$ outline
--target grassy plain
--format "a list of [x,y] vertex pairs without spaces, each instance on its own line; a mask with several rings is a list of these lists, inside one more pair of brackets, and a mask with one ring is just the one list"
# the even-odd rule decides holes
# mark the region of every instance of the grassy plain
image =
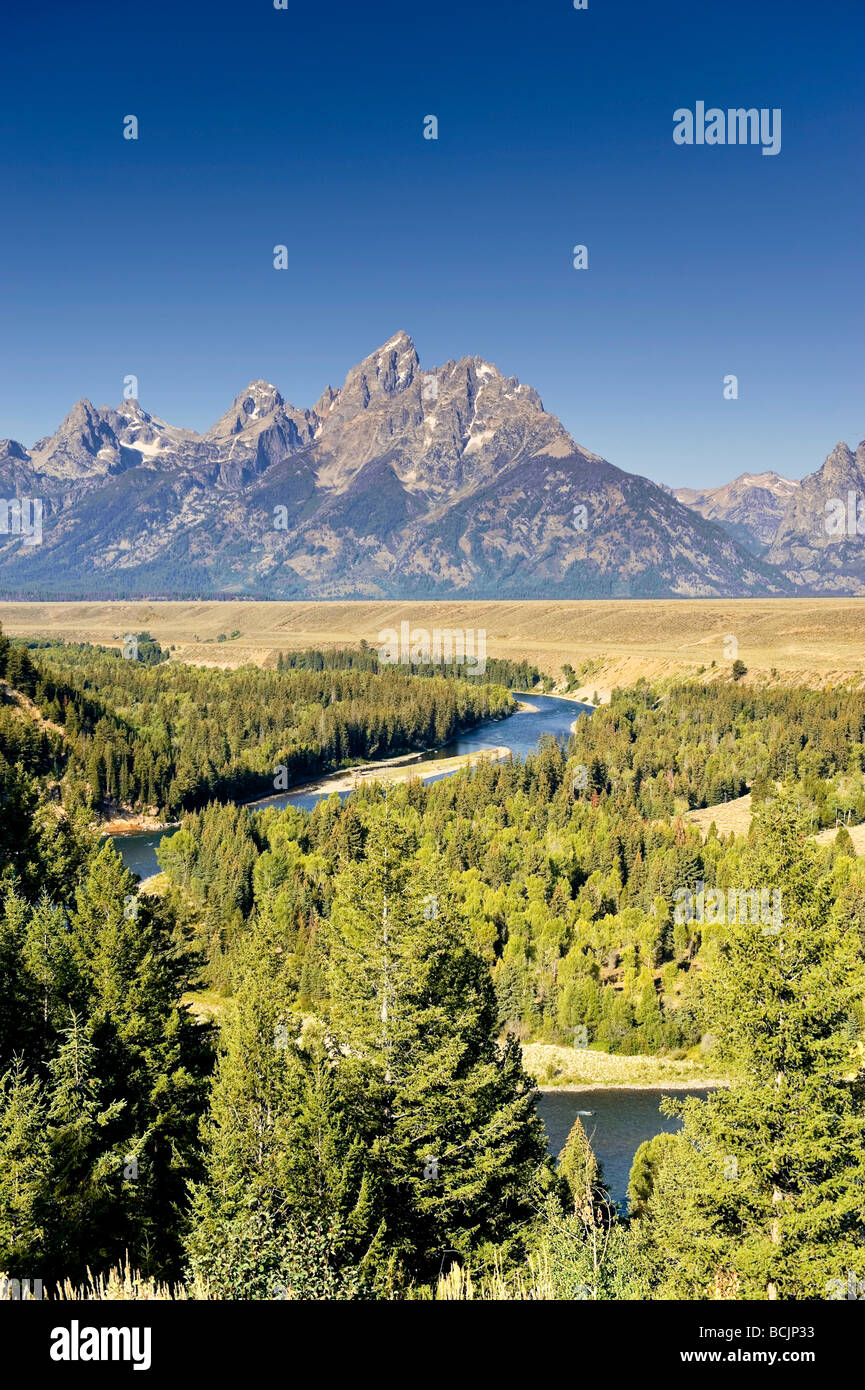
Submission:
[[732,659],[737,655],[747,666],[744,682],[770,680],[783,684],[819,687],[843,683],[865,688],[865,598],[751,600],[621,600],[484,602],[453,600],[425,602],[379,601],[338,602],[189,601],[0,603],[0,621],[9,635],[51,636],[119,645],[125,632],[147,629],[180,660],[223,666],[273,665],[280,650],[357,644],[362,638],[377,646],[379,632],[408,620],[413,627],[485,629],[488,656],[528,659],[557,680],[566,661],[578,671],[588,663],[580,692],[590,699],[596,689],[604,700],[613,686],[629,684],[642,675],[655,682],[694,677],[707,682],[728,678]]

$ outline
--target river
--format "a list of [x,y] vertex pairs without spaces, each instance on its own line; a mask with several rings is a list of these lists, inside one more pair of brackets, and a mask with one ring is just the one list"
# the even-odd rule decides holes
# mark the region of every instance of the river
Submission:
[[[438,760],[477,752],[486,748],[503,747],[522,758],[534,750],[542,734],[551,734],[567,742],[574,718],[590,711],[592,707],[562,698],[533,695],[517,697],[534,708],[519,710],[507,719],[485,721],[432,753],[424,755],[425,760]],[[127,867],[143,879],[160,872],[155,850],[163,837],[175,833],[173,829],[117,835],[112,838]],[[287,791],[248,803],[251,809],[283,808],[290,803],[309,811],[326,791],[308,793]],[[423,779],[428,783],[439,779],[433,773]]]
[[[632,1162],[639,1144],[662,1132],[675,1132],[680,1126],[679,1120],[660,1114],[661,1097],[672,1092],[659,1088],[612,1087],[578,1091],[550,1090],[542,1093],[538,1109],[546,1128],[550,1152],[557,1157],[563,1147],[575,1117],[579,1114],[595,1155],[602,1167],[604,1180],[614,1200],[624,1205]],[[704,1100],[710,1092],[704,1089],[674,1092],[678,1099],[690,1095]]]

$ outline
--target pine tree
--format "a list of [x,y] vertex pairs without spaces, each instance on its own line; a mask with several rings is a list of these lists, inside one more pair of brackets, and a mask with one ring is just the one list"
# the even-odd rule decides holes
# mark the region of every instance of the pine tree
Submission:
[[104,781],[103,760],[99,746],[94,742],[91,747],[87,763],[87,779],[93,806],[97,805],[101,799]]
[[89,1267],[103,1268],[122,1259],[130,1244],[131,1232],[122,1197],[122,1178],[126,1148],[117,1136],[117,1123],[125,1106],[122,1097],[103,1102],[104,1087],[98,1073],[97,1053],[85,1024],[75,1016],[51,1065],[46,1130],[48,1152],[46,1177],[35,1204],[37,1220],[44,1230],[43,1271],[55,1279],[80,1278]]
[[645,1215],[649,1199],[653,1190],[656,1173],[668,1146],[674,1140],[674,1136],[664,1132],[640,1144],[635,1154],[630,1171],[628,1191],[628,1214],[633,1219]]
[[0,906],[0,1068],[5,1069],[17,1057],[25,1057],[35,1062],[37,1030],[34,1025],[34,1010],[36,995],[34,984],[27,972],[24,956],[24,949],[30,912],[29,903],[9,885]]
[[825,1298],[828,1282],[851,1271],[865,1277],[865,1113],[860,1089],[850,1082],[859,1065],[848,1023],[865,985],[857,933],[831,901],[831,881],[821,873],[819,850],[807,837],[808,822],[786,803],[773,803],[764,814],[743,869],[749,884],[781,891],[782,922],[741,922],[728,927],[706,982],[708,1024],[717,1039],[719,1060],[731,1069],[735,1082],[702,1102],[692,1099],[683,1103],[683,1131],[665,1151],[648,1205],[642,1240],[657,1292],[664,1297],[712,1298],[719,1287],[751,1299]]
[[495,997],[486,963],[469,949],[465,924],[412,855],[412,843],[387,806],[370,833],[366,857],[343,874],[333,908],[330,959],[330,1023],[343,1055],[339,1071],[356,1127],[367,1140],[384,1193],[386,1242],[410,1270],[422,1276],[435,1273],[453,1252],[468,1257],[485,1243],[511,1240],[530,1213],[532,1195],[545,1170],[545,1134],[535,1110],[535,1090],[522,1068],[519,1047],[513,1042],[498,1048]]
[[663,1043],[663,1027],[664,1021],[653,978],[650,971],[644,970],[640,976],[638,1000],[635,1011],[635,1019],[641,1033],[641,1050],[647,1053],[656,1053]]
[[599,1222],[608,1221],[612,1211],[612,1202],[604,1181],[601,1167],[595,1155],[580,1116],[576,1116],[558,1160],[558,1172],[568,1188],[569,1201],[575,1213],[590,1221]]
[[[330,1270],[333,1287],[364,1255],[378,1223],[364,1148],[347,1125],[334,1079],[335,1061],[320,1030],[306,1026],[292,1008],[292,979],[279,942],[262,922],[257,924],[235,953],[232,1008],[225,1022],[209,1113],[201,1131],[205,1149],[205,1176],[195,1187],[188,1250],[193,1274],[216,1285],[219,1296],[231,1298],[273,1298],[275,1286],[297,1279],[298,1249],[315,1248]],[[227,1245],[235,1250],[234,1273],[225,1267],[219,1252]]]
[[34,669],[25,649],[19,646],[12,646],[9,650],[6,662],[5,678],[10,687],[29,696],[35,694],[35,674]]
[[45,1130],[45,1109],[41,1084],[35,1076],[29,1076],[23,1062],[19,1058],[6,1073],[0,1074],[0,1271],[12,1277],[32,1277],[41,1258],[44,1232],[37,1214],[40,1193],[44,1190],[48,1166]]
[[41,1018],[43,1047],[47,1049],[54,1041],[60,1029],[68,1024],[70,1004],[81,997],[81,984],[76,963],[68,915],[64,908],[55,906],[45,896],[30,913],[23,942],[22,958],[30,979],[37,990]]

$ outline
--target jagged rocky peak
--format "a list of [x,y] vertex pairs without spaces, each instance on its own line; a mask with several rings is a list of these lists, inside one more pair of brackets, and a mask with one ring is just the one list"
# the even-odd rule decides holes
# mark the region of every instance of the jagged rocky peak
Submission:
[[857,468],[858,458],[845,441],[839,441],[825,461],[822,470],[824,480],[828,481],[834,477],[846,478],[848,474]]
[[743,473],[733,482],[742,486],[759,487],[780,495],[786,494],[788,495],[798,487],[798,482],[787,478],[772,470],[768,470],[758,473]]
[[709,520],[719,522],[736,539],[754,553],[759,553],[772,543],[789,502],[799,489],[801,484],[770,470],[757,473],[744,472],[730,482],[719,486],[702,489],[683,487],[675,489],[674,495],[682,503]]
[[319,419],[323,419],[330,411],[340,393],[331,386],[329,384],[325,389],[313,408],[313,414]]
[[22,461],[29,461],[29,455],[25,448],[17,440],[7,439],[0,440],[0,457],[5,457]]
[[461,487],[467,476],[462,461],[471,458],[471,475],[479,479],[486,470],[491,476],[497,469],[496,460],[503,454],[528,457],[543,452],[559,457],[581,452],[558,419],[545,411],[540,396],[534,389],[502,374],[498,367],[483,358],[474,356],[450,361],[428,373],[422,373],[427,449],[444,462],[443,454],[451,454],[455,466],[442,472],[441,480],[447,487]]
[[34,442],[30,453],[43,453],[54,443],[62,439],[70,438],[74,435],[94,439],[102,422],[99,413],[88,399],[82,397],[69,411],[53,435],[48,435]]
[[176,435],[184,432],[171,431],[164,421],[152,416],[142,408],[138,400],[134,397],[124,399],[113,413],[113,425],[119,437],[124,444],[146,455],[170,447]]
[[[836,495],[838,491],[848,487],[860,488],[865,480],[863,469],[865,462],[865,444],[861,444],[855,453],[844,441],[839,441],[816,472],[803,479],[798,496],[792,500],[801,510],[810,509],[823,516],[823,498]],[[794,510],[790,507],[784,521],[788,521]]]
[[423,367],[410,335],[400,331],[350,371],[340,392],[327,392],[315,408],[321,419],[315,437],[320,446],[317,475],[320,486],[339,492],[346,490],[365,466],[386,459],[403,487],[433,503],[497,475],[504,460],[546,454],[561,458],[579,452],[557,417],[546,414],[539,394],[477,355],[449,361],[441,366]]
[[31,453],[34,465],[38,470],[52,476],[74,479],[88,474],[109,472],[119,463],[120,457],[118,437],[111,422],[112,410],[95,408],[89,400],[81,399],[72,408],[54,435],[42,438],[34,444]]
[[344,489],[361,468],[373,460],[398,453],[413,458],[421,447],[424,420],[419,359],[414,343],[407,333],[400,331],[348,372],[343,386],[338,392],[326,391],[316,407],[316,439],[320,449],[318,477],[320,484],[327,488]]
[[414,342],[408,334],[401,330],[362,362],[347,379],[358,372],[363,372],[374,380],[380,391],[386,395],[393,395],[411,386],[419,366],[419,358]]
[[858,526],[865,483],[865,443],[860,444],[855,454],[844,441],[839,441],[819,469],[806,477],[790,499],[767,556],[767,560],[781,568],[797,585],[821,592],[865,594],[865,563]]
[[151,422],[152,418],[143,408],[136,397],[125,397],[116,408],[116,414],[122,417],[125,422],[131,427]]
[[366,409],[384,404],[413,386],[419,367],[419,358],[413,341],[406,332],[401,331],[350,370],[341,389],[332,404],[330,418],[336,416],[341,422]]
[[765,495],[783,503],[798,489],[800,483],[782,476],[771,469],[758,473],[744,472],[728,483],[704,489],[680,488],[675,489],[675,496],[687,505],[700,507],[702,503],[713,504],[721,509],[749,496]]
[[499,412],[508,415],[546,414],[541,397],[534,388],[521,382],[515,376],[506,376],[493,364],[480,357],[470,357],[456,363],[456,370],[465,369],[473,382],[475,393],[474,405],[477,412],[483,405],[487,410],[491,406]]
[[205,437],[210,438],[237,435],[247,428],[260,426],[262,422],[268,420],[279,410],[285,406],[285,401],[276,387],[261,379],[251,382],[235,399],[231,406],[210,429]]

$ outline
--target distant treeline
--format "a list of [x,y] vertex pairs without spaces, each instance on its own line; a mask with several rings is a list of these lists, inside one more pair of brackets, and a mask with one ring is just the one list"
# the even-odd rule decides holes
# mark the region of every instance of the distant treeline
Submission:
[[[169,651],[163,648],[151,634],[145,630],[136,634],[127,634],[135,640],[135,659],[145,665],[156,665],[169,659]],[[29,652],[44,650],[55,650],[59,644],[66,651],[73,651],[117,655],[116,648],[99,644],[83,643],[58,643],[55,639],[45,638],[27,639],[24,644]]]
[[[499,658],[487,658],[483,674],[477,674],[471,665],[464,663],[411,663],[399,666],[407,674],[425,677],[435,676],[470,680],[478,683],[497,684],[524,691],[532,689],[540,679],[539,668],[525,661],[515,662]],[[338,648],[280,652],[277,661],[277,671],[284,671],[301,669],[318,671],[333,670],[361,670],[376,673],[393,669],[392,663],[381,661],[376,650],[362,639],[358,646]]]

